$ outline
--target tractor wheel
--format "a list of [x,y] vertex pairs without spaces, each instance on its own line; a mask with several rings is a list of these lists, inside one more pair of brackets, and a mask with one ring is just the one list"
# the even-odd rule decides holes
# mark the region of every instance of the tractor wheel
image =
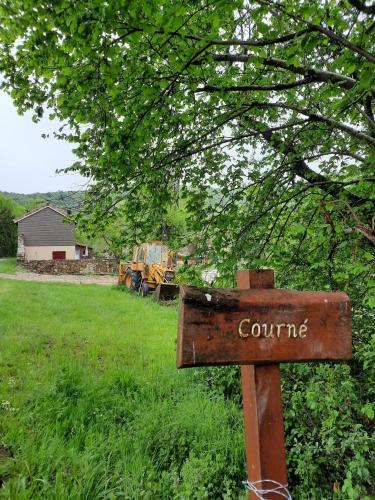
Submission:
[[146,297],[148,295],[149,291],[149,287],[147,282],[143,282],[141,285],[140,289],[140,293],[142,297]]
[[132,274],[130,269],[128,269],[125,274],[124,279],[124,284],[126,288],[130,290],[132,287]]
[[135,290],[139,290],[141,283],[141,273],[137,271],[131,271],[131,289]]

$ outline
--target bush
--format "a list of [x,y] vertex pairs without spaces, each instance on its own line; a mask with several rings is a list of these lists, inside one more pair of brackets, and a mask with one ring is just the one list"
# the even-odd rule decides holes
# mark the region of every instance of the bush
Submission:
[[[335,498],[349,499],[368,498],[375,494],[375,442],[373,429],[375,410],[375,336],[372,332],[375,321],[375,313],[358,307],[353,318],[353,359],[347,363],[292,363],[282,365],[282,388],[289,485],[294,498],[304,499],[308,490],[310,499],[330,498],[335,492]],[[201,370],[199,377],[206,385],[212,397],[225,397],[241,405],[241,393],[240,376],[238,367],[215,367]]]
[[[375,412],[375,311],[369,307],[364,288],[367,279],[361,279],[354,278],[349,292],[353,301],[353,360],[343,363],[292,363],[282,365],[282,388],[289,485],[294,498],[307,498],[319,500],[323,498],[368,499],[375,494],[375,436],[373,431]],[[206,367],[196,375],[206,386],[212,398],[223,397],[241,406],[241,388],[239,367]],[[308,287],[306,283],[307,271],[294,275],[294,284],[280,271],[280,277],[284,287],[293,288],[327,289],[324,276],[313,272]],[[337,288],[346,286],[343,281]]]

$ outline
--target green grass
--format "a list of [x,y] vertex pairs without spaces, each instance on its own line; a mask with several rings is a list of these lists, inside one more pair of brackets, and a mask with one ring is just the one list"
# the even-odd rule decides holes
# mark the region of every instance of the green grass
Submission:
[[16,266],[16,258],[11,257],[9,258],[1,258],[0,261],[0,273],[15,273],[17,269]]
[[212,396],[203,382],[202,369],[176,370],[175,365],[175,348],[177,313],[176,307],[162,307],[149,298],[143,300],[116,287],[0,281],[0,498],[25,499],[97,499],[128,498],[157,499],[246,498],[240,483],[246,476],[241,412],[238,407],[219,396]]

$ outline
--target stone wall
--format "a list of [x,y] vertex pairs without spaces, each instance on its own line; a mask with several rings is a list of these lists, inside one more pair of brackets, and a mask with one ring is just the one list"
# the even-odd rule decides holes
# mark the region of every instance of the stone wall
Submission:
[[79,275],[92,274],[118,274],[118,259],[100,258],[89,258],[91,259],[71,260],[31,260],[22,262],[22,266],[29,270],[29,271],[41,274],[75,274]]

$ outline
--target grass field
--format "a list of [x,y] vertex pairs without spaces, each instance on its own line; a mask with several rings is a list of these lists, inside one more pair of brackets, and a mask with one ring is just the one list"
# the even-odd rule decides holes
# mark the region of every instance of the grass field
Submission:
[[0,281],[0,498],[23,499],[49,498],[96,499],[128,498],[157,499],[246,498],[240,481],[246,477],[241,411],[235,405],[209,393],[203,381],[202,369],[177,371],[175,367],[175,348],[177,313],[176,307],[162,307],[149,298],[143,300],[115,287]]
[[0,273],[12,273],[16,272],[16,259],[15,257],[12,257],[8,258],[1,258],[0,261]]

